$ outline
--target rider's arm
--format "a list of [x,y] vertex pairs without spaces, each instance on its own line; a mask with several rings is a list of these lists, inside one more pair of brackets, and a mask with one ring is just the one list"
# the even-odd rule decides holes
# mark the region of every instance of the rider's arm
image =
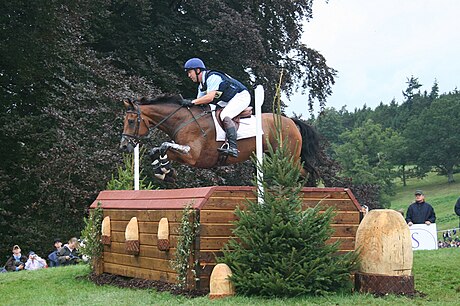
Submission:
[[211,91],[208,91],[206,95],[200,97],[192,101],[195,105],[207,104],[211,103],[214,99],[217,91],[215,90]]

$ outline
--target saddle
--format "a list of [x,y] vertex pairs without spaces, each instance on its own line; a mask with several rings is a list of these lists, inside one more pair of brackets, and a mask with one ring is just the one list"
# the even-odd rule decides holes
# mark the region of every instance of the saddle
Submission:
[[[235,124],[236,130],[238,130],[240,121],[240,119],[247,118],[251,117],[253,109],[253,107],[251,106],[249,106],[240,113],[240,114],[233,118],[232,119]],[[216,119],[219,124],[221,128],[225,130],[222,119],[221,119],[220,115],[223,109],[224,108],[217,108],[215,113]]]

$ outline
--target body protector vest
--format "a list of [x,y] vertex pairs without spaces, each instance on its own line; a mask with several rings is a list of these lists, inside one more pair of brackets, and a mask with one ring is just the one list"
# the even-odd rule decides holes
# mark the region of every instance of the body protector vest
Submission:
[[207,88],[206,82],[209,76],[216,74],[222,78],[222,82],[220,84],[213,102],[214,103],[221,101],[227,102],[231,100],[236,94],[248,89],[242,84],[242,83],[226,74],[222,72],[214,70],[208,70],[204,80],[201,84],[201,90],[206,92]]

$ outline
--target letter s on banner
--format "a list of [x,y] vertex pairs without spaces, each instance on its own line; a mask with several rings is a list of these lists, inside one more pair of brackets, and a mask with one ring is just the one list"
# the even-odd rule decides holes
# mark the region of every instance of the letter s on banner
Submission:
[[[413,236],[418,235],[418,234],[419,233],[415,232],[411,234],[412,242],[412,247],[413,249],[417,249],[420,245],[419,241]],[[415,246],[414,244],[414,240],[416,244]]]

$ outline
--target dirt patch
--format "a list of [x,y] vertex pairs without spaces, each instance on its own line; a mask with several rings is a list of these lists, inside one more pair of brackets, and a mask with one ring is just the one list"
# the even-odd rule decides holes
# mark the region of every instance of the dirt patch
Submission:
[[98,275],[91,273],[87,278],[99,286],[106,285],[110,285],[122,288],[149,289],[153,289],[159,292],[169,292],[175,295],[179,295],[191,298],[205,296],[210,292],[207,290],[189,290],[185,288],[182,288],[175,284],[168,283],[160,281],[148,280],[136,278],[132,278],[116,275],[105,273]]

